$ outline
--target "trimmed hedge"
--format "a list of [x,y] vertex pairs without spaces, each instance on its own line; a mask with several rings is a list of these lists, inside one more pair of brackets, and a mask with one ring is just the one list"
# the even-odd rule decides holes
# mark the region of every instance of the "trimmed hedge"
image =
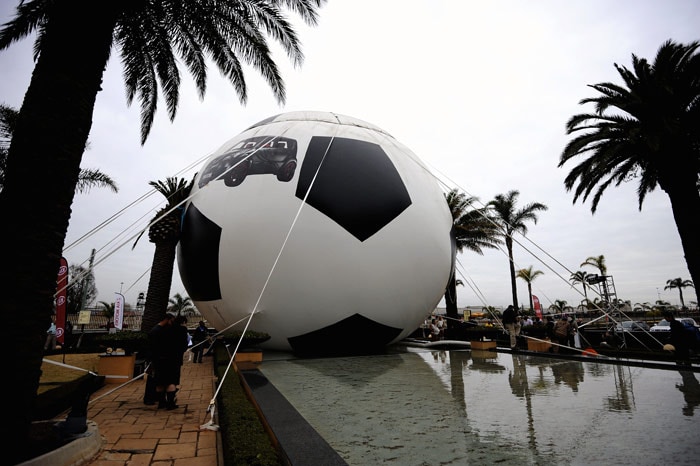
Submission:
[[[217,397],[220,429],[225,466],[281,466],[285,464],[276,450],[259,417],[257,411],[248,398],[241,384],[238,374],[230,370]],[[229,363],[228,353],[224,345],[216,343],[214,350],[215,373],[221,381]]]

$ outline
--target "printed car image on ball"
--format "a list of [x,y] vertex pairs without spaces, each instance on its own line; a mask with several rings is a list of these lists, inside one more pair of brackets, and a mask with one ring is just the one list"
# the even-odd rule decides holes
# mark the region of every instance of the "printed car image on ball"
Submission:
[[282,137],[264,136],[246,139],[239,142],[229,151],[211,160],[204,169],[198,183],[200,189],[212,180],[223,179],[226,186],[233,187],[241,184],[249,174],[274,174],[279,181],[288,182],[293,178],[297,165],[296,155],[297,145],[295,140]]
[[[250,127],[215,151],[200,172],[184,215],[177,260],[183,284],[199,310],[216,329],[242,329],[253,311],[249,329],[267,333],[271,336],[261,347],[305,354],[358,354],[383,350],[388,345],[409,335],[440,302],[453,266],[452,219],[442,189],[418,157],[382,129],[357,119],[328,112],[291,112],[275,116]],[[244,152],[250,161],[247,174],[268,173],[276,176],[229,177]],[[293,147],[295,168],[288,180],[278,172],[291,157]],[[255,155],[272,154],[275,149],[274,164],[267,155],[266,168],[253,168]]]

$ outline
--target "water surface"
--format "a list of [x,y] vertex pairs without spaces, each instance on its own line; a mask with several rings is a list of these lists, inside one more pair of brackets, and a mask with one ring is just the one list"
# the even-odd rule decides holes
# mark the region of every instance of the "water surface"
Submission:
[[593,362],[582,362],[514,354],[464,350],[445,351],[406,348],[394,354],[326,359],[270,359],[266,356],[260,370],[324,438],[351,465],[390,464],[403,465],[530,464],[637,464],[700,464],[700,391],[699,374],[687,371],[641,368]]

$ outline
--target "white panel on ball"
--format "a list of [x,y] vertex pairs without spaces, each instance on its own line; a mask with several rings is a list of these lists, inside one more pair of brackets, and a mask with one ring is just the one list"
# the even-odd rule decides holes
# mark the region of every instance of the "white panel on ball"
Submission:
[[[227,142],[209,158],[197,177],[183,222],[183,234],[178,250],[179,269],[187,292],[206,319],[220,330],[256,311],[249,328],[272,336],[262,347],[308,354],[350,354],[376,351],[409,335],[435,307],[443,295],[453,265],[452,220],[441,188],[417,156],[381,129],[355,118],[325,112],[290,112],[264,120]],[[245,321],[234,328],[241,330]]]

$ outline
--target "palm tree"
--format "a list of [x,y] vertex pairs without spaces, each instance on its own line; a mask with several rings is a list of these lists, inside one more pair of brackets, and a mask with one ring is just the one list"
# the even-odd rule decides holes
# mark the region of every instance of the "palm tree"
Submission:
[[176,293],[173,297],[169,299],[170,306],[168,307],[168,311],[174,312],[178,315],[191,316],[195,314],[196,310],[194,306],[190,297],[184,297],[180,294]]
[[593,304],[588,298],[584,298],[575,309],[578,312],[584,313],[588,313],[592,308]]
[[586,266],[591,266],[597,268],[602,276],[607,276],[607,267],[605,263],[605,258],[603,254],[598,256],[592,256],[588,257],[585,261],[580,264],[581,267]]
[[678,288],[679,292],[680,300],[681,304],[681,308],[685,308],[683,293],[682,289],[686,287],[694,287],[693,281],[689,280],[684,280],[681,278],[676,278],[674,279],[667,280],[664,290]]
[[563,300],[554,300],[553,304],[550,305],[549,308],[551,310],[556,314],[563,314],[569,312],[573,312],[574,308],[568,305],[567,301]]
[[[8,363],[7,370],[17,378],[7,395],[13,400],[6,414],[14,423],[6,439],[12,445],[24,445],[31,423],[31,409],[38,386],[43,347],[39,341],[51,312],[52,298],[56,288],[56,276],[68,226],[82,158],[90,130],[97,95],[103,84],[103,75],[113,51],[120,54],[129,105],[136,98],[141,106],[141,143],[145,142],[153,123],[158,102],[165,102],[169,119],[174,119],[178,106],[181,77],[180,65],[186,66],[193,76],[200,98],[206,93],[207,60],[211,59],[233,85],[241,103],[246,103],[248,92],[243,72],[245,63],[259,71],[280,103],[284,103],[286,91],[268,43],[268,37],[277,42],[296,66],[303,61],[300,42],[285,12],[289,10],[310,25],[316,25],[318,12],[325,0],[285,0],[218,2],[203,0],[154,0],[114,2],[25,0],[18,3],[16,15],[0,29],[0,51],[36,32],[34,52],[36,65],[18,117],[8,153],[4,187],[0,195],[0,211],[13,222],[13,228],[3,228],[0,237],[4,261],[13,265],[0,271],[0,290],[3,314],[16,316],[14,323],[23,332],[15,332],[5,340],[6,345],[23,350]],[[9,461],[20,455],[19,448],[9,452]],[[28,209],[27,199],[39,199]],[[158,96],[159,86],[163,93],[163,101]]]
[[[490,217],[490,211],[487,207],[477,208],[472,207],[478,202],[478,197],[468,196],[456,189],[452,189],[445,195],[453,220],[452,234],[455,241],[455,255],[466,249],[483,255],[483,248],[495,248],[501,243],[495,223]],[[456,264],[453,264],[452,271],[445,293],[446,313],[448,328],[454,327],[458,319],[457,295],[456,288],[460,281],[456,279]]]
[[176,248],[181,236],[181,220],[184,209],[184,203],[188,197],[194,182],[194,178],[189,182],[182,178],[167,177],[165,181],[152,181],[148,183],[167,199],[166,206],[159,210],[151,221],[148,233],[149,241],[155,244],[155,248],[141,326],[142,331],[148,332],[161,320],[163,312],[168,308],[169,299],[176,254]]
[[615,64],[616,69],[624,82],[624,86],[606,82],[590,86],[601,94],[596,97],[582,99],[580,104],[595,103],[595,113],[574,115],[567,123],[567,134],[579,134],[567,144],[560,158],[559,167],[579,156],[584,158],[569,172],[564,182],[567,190],[574,189],[574,202],[581,198],[584,203],[594,191],[590,210],[594,214],[603,193],[612,183],[616,186],[633,179],[639,179],[637,190],[640,211],[646,194],[660,187],[668,196],[692,280],[696,283],[700,280],[700,243],[697,239],[697,218],[700,211],[699,174],[700,114],[698,104],[700,97],[700,56],[697,52],[700,42],[696,41],[685,45],[668,40],[660,46],[653,64],[632,54],[632,70]]
[[[0,104],[0,191],[2,191],[5,181],[8,151],[16,123],[19,112],[15,108]],[[81,193],[86,193],[93,187],[107,187],[117,194],[118,190],[117,184],[109,176],[98,170],[81,168],[78,177],[78,182],[75,188],[76,192]]]
[[6,167],[7,169],[7,156],[18,113],[14,108],[1,104],[0,105],[0,192],[4,186]]
[[650,303],[646,302],[642,303],[635,303],[633,307],[633,311],[637,311],[646,312],[650,310],[651,310],[652,306]]
[[656,300],[653,306],[652,305],[652,310],[656,310],[662,312],[668,309],[669,308],[673,308],[673,307],[670,302],[663,300]]
[[[586,266],[594,267],[598,269],[602,278],[596,279],[599,276],[595,274],[590,274],[586,277],[587,283],[601,283],[603,296],[607,299],[609,292],[609,286],[606,280],[607,272],[607,268],[604,255],[600,255],[598,256],[589,256],[585,261],[580,264],[581,267]],[[607,305],[613,304],[605,302]]]
[[499,194],[488,205],[493,208],[498,226],[500,235],[504,238],[508,254],[512,292],[513,305],[515,309],[519,309],[517,296],[516,277],[513,256],[513,234],[519,233],[525,236],[528,230],[525,222],[532,221],[536,224],[538,219],[535,212],[548,210],[547,206],[537,202],[528,204],[520,209],[516,209],[517,200],[520,193],[516,190],[512,190],[505,194]]
[[571,281],[573,286],[574,285],[581,282],[584,294],[584,299],[588,301],[587,294],[587,284],[586,280],[589,275],[586,271],[578,271],[571,274],[569,281]]
[[107,323],[107,328],[110,329],[115,313],[115,303],[110,303],[103,301],[97,301],[102,307],[103,316],[107,317],[108,322]]
[[530,267],[521,269],[516,272],[516,277],[522,279],[527,283],[530,308],[530,312],[532,313],[534,309],[533,305],[532,290],[532,281],[537,277],[544,274],[544,272],[537,270],[533,271],[531,265]]

